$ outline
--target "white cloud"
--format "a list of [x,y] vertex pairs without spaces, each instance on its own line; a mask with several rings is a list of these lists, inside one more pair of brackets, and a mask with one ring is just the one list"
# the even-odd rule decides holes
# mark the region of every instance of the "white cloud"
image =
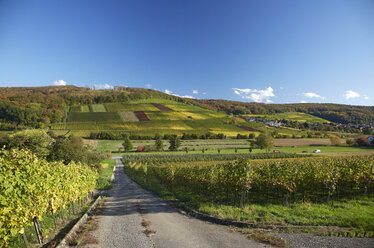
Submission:
[[167,89],[166,88],[164,92],[167,94],[179,97],[186,98],[190,98],[195,99],[195,97],[188,95],[181,96],[181,95],[176,94],[171,91]]
[[308,103],[308,102],[303,100],[301,101],[299,102],[301,103]]
[[348,100],[348,99],[352,99],[360,97],[360,94],[356,92],[351,90],[347,90],[343,96],[345,98]]
[[55,85],[58,86],[66,86],[67,85],[66,81],[62,80],[58,80],[52,83]]
[[265,100],[267,102],[272,100],[268,99],[275,96],[273,92],[274,90],[270,87],[269,87],[264,90],[252,89],[244,89],[232,88],[234,91],[234,93],[240,96],[244,99],[248,99],[252,100],[256,102],[261,102]]
[[146,88],[150,89],[152,86],[151,84],[146,84],[146,86],[145,84]]
[[199,93],[198,90],[193,90],[192,94],[193,93],[194,94],[198,94]]
[[315,93],[309,92],[306,93],[303,93],[304,96],[311,98],[322,98],[322,99],[324,98],[319,95]]
[[175,94],[173,95],[178,96],[184,98],[188,98],[195,99],[195,97],[188,95],[180,96]]
[[97,89],[111,89],[115,88],[113,86],[108,84],[109,83],[104,83],[106,84],[94,84],[94,87]]
[[204,92],[201,94],[205,95],[208,93]]
[[279,88],[282,90],[285,88],[281,86]]
[[369,100],[369,96],[364,96],[365,101],[366,100]]

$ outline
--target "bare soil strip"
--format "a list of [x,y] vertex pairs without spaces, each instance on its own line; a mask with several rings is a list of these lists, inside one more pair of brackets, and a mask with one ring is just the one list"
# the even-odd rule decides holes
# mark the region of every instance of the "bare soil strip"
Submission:
[[174,111],[171,109],[170,108],[158,103],[151,103],[152,105],[156,107],[161,111]]
[[237,125],[237,127],[243,130],[254,132],[263,132],[260,130],[258,130],[250,127],[242,126]]
[[150,121],[150,120],[147,115],[146,115],[144,111],[134,111],[135,115],[137,116],[140,121]]

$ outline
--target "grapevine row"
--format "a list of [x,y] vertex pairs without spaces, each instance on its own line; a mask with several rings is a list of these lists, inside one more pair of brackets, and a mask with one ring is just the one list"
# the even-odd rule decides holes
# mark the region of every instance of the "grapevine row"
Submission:
[[185,162],[208,161],[230,161],[240,159],[266,159],[285,158],[289,158],[310,157],[311,155],[304,154],[284,153],[250,153],[246,154],[135,154],[137,155],[126,154],[123,159],[127,162],[132,162],[153,164],[158,165],[166,163],[177,162]]
[[16,235],[20,229],[29,223],[35,218],[41,219],[46,213],[59,211],[64,208],[72,202],[82,198],[95,189],[97,173],[86,165],[79,163],[72,162],[66,165],[61,162],[48,162],[27,151],[21,150],[6,151],[2,150],[0,153],[0,248],[6,245],[10,237]]
[[[207,163],[177,163],[173,162],[157,164],[158,160],[146,163],[128,160],[124,157],[124,162],[136,171],[144,172],[149,170],[149,164],[153,164],[152,170],[161,182],[171,187],[175,185],[181,186],[202,195],[211,200],[224,202],[237,205],[243,189],[243,181],[246,176],[244,188],[247,195],[247,202],[281,203],[292,194],[294,200],[317,202],[324,202],[329,195],[335,199],[343,199],[359,197],[361,199],[365,190],[369,192],[372,187],[370,182],[374,181],[374,176],[371,166],[374,160],[374,156],[349,156],[336,158],[321,157],[289,159],[249,160],[244,159],[222,163],[211,162],[209,166]],[[249,170],[246,175],[246,166]]]

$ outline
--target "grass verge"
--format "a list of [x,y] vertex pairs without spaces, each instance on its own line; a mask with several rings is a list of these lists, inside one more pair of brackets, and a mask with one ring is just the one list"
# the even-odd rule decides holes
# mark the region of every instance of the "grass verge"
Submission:
[[113,169],[115,165],[115,160],[110,158],[103,160],[101,164],[102,167],[98,178],[97,177],[96,189],[101,190],[109,189],[112,187],[111,178]]

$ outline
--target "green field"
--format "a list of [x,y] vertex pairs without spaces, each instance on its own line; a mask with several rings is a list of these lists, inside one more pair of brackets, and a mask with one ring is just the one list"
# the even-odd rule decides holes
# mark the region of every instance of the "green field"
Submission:
[[[90,123],[94,124],[98,123],[117,122],[123,122],[117,112],[71,112],[68,124],[71,124],[76,125],[76,123]],[[76,129],[74,128],[67,128],[70,129]],[[81,129],[85,129],[87,128],[83,128]]]
[[291,121],[295,121],[303,123],[303,122],[314,123],[330,123],[330,122],[324,119],[315,116],[300,112],[288,112],[284,113],[271,114],[263,115],[246,115],[244,116],[248,118],[253,117],[259,117],[263,118],[267,120],[276,120],[276,119],[280,120],[285,119]]
[[[182,140],[179,150],[180,151],[172,152],[167,151],[169,144],[169,140],[164,140],[163,142],[165,154],[186,154],[185,149],[187,146],[188,150],[188,154],[202,154],[202,149],[204,149],[204,154],[218,154],[218,148],[220,154],[246,154],[250,153],[249,149],[250,143],[246,140],[227,139],[219,140],[214,139],[210,140],[203,140]],[[283,153],[301,153],[305,151],[309,154],[320,156],[336,156],[343,155],[366,154],[374,154],[374,149],[365,147],[333,146],[329,146],[323,145],[319,146],[315,145],[305,145],[296,147],[290,146],[283,146],[275,147],[269,151],[273,154],[273,150],[278,150]],[[121,154],[123,154],[122,144],[123,140],[97,140],[97,150],[102,152],[109,151],[117,153],[121,150]],[[138,146],[143,146],[154,145],[154,140],[132,140],[133,148],[132,152],[135,152]],[[267,150],[256,149],[252,149],[252,153],[263,153]],[[317,149],[321,150],[321,153],[314,153],[312,152]],[[147,154],[161,154],[158,152],[147,152]]]
[[158,109],[151,104],[149,103],[138,103],[140,104],[132,103],[131,104],[125,103],[106,103],[105,105],[109,112],[128,111],[158,111]]
[[88,105],[82,105],[81,108],[81,112],[90,112],[90,109]]
[[92,112],[107,112],[107,111],[104,105],[102,104],[92,104],[90,105],[91,111]]

